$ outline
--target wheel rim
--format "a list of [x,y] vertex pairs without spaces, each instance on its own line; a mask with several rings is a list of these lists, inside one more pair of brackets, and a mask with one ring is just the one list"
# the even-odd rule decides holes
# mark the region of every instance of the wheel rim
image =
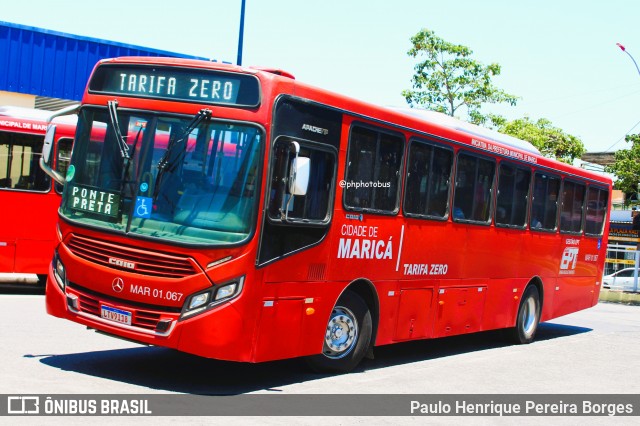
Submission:
[[332,359],[338,359],[344,357],[352,351],[357,341],[358,333],[358,325],[354,314],[348,308],[338,306],[333,309],[325,334],[324,355]]
[[534,333],[536,329],[537,323],[537,317],[538,313],[536,301],[533,297],[529,297],[523,306],[522,315],[522,321],[523,331],[526,338],[530,338]]

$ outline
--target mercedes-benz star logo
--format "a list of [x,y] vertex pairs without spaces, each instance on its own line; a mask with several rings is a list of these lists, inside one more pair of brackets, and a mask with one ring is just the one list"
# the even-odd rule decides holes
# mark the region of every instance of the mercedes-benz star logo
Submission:
[[124,283],[122,279],[118,277],[114,279],[112,283],[112,288],[114,292],[119,293],[123,291],[124,287]]

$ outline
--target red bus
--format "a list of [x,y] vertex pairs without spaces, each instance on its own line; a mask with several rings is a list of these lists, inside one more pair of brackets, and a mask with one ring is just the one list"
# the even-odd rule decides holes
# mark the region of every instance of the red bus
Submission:
[[[38,283],[38,276],[44,278],[47,274],[54,248],[58,242],[55,232],[60,196],[61,186],[53,184],[52,180],[38,165],[41,156],[48,119],[54,112],[10,106],[0,106],[0,204],[2,212],[2,226],[0,230],[0,283]],[[68,117],[56,122],[59,130],[55,139],[55,168],[63,171],[68,163],[75,130],[75,117]]]
[[59,222],[59,240],[47,281],[46,302],[48,313],[118,337],[217,359],[250,362],[302,357],[317,371],[345,372],[353,368],[377,345],[506,328],[516,342],[527,343],[533,340],[538,323],[597,304],[605,257],[611,187],[609,178],[545,158],[528,143],[456,121],[378,107],[300,83],[286,72],[180,59],[117,58],[99,62],[91,75],[82,103],[71,163],[67,171]]

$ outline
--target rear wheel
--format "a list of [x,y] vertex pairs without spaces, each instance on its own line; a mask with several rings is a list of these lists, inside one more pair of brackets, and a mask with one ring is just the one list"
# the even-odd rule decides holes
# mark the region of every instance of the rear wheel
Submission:
[[371,340],[372,330],[372,320],[368,306],[359,295],[347,290],[338,300],[332,311],[325,331],[322,354],[307,357],[305,362],[315,371],[321,373],[346,373],[355,368],[365,355]]
[[540,314],[541,310],[539,292],[535,285],[530,285],[524,292],[519,308],[515,327],[511,331],[511,338],[515,343],[526,344],[534,340],[535,334],[537,330],[540,319]]

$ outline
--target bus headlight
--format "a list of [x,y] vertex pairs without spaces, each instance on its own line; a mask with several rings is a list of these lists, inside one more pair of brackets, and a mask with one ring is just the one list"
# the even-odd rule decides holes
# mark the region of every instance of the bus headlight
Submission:
[[240,278],[220,285],[192,295],[188,297],[182,311],[181,319],[187,318],[212,308],[224,302],[232,299],[238,296],[242,290],[244,280],[244,276]]
[[244,276],[230,282],[223,283],[216,287],[214,298],[213,305],[232,299],[239,295],[242,290],[244,281]]
[[189,302],[188,310],[192,310],[197,308],[207,303],[209,299],[210,295],[210,292],[204,292],[206,293],[201,293],[194,296],[190,299],[190,304]]
[[59,254],[55,250],[53,260],[53,268],[54,276],[59,287],[64,291],[65,287],[66,279],[66,271],[64,265],[58,255]]
[[219,288],[218,289],[215,294],[215,299],[216,301],[229,298],[233,296],[236,292],[239,284],[237,283],[232,283],[223,286]]

